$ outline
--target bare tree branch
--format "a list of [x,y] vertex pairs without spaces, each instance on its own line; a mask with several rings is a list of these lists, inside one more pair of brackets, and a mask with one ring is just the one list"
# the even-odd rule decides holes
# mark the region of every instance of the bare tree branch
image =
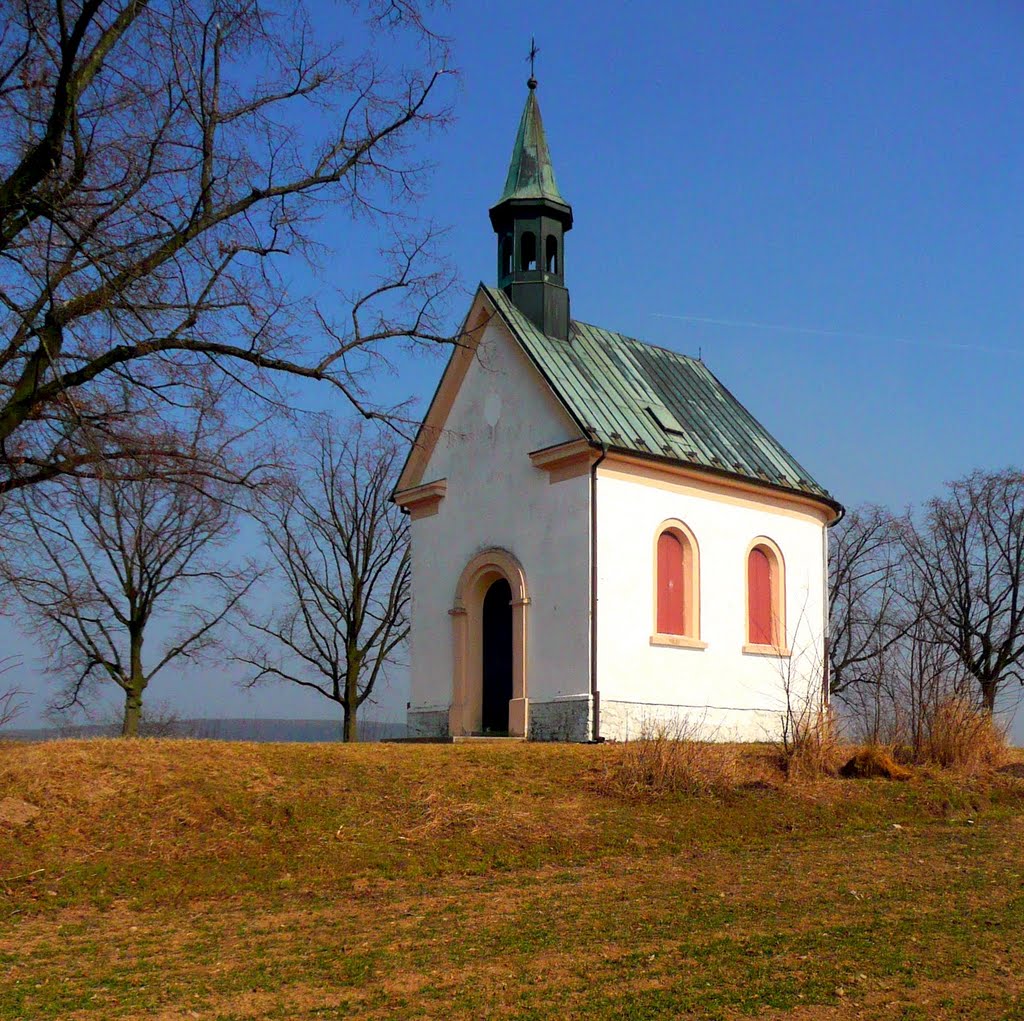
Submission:
[[853,686],[878,682],[877,666],[880,660],[910,629],[912,618],[903,596],[904,580],[898,524],[890,512],[882,507],[867,506],[850,511],[829,533],[829,579],[830,601],[829,640],[830,693],[841,696]]
[[984,707],[992,713],[1000,690],[1007,680],[1020,680],[1024,669],[1024,474],[1015,468],[997,472],[976,472],[947,486],[947,496],[930,500],[920,522],[908,516],[904,523],[904,549],[911,566],[923,613],[941,643],[953,652],[976,685]]
[[[58,4],[10,3],[0,47],[0,495],[95,467],[181,459],[185,451],[166,427],[223,406],[237,415],[251,403],[288,404],[287,379],[323,380],[362,416],[400,423],[400,414],[376,397],[373,378],[401,343],[431,347],[448,341],[442,324],[452,273],[437,256],[442,233],[413,219],[426,168],[414,155],[417,137],[446,124],[451,114],[442,94],[448,59],[446,42],[427,28],[419,3],[373,0],[353,4],[350,17],[364,19],[367,51],[350,53],[329,42],[304,6],[265,0],[221,0],[211,8],[184,0],[62,0]],[[386,241],[362,262],[378,269],[373,280],[342,280],[336,288],[348,311],[343,330],[294,285],[293,264],[316,269],[321,246],[312,229],[329,204],[376,230]],[[380,59],[387,52],[407,53],[405,65]]]
[[247,616],[248,631],[266,641],[236,654],[237,660],[254,669],[249,684],[276,679],[306,687],[339,704],[344,714],[344,740],[356,740],[358,708],[373,695],[407,638],[410,564],[407,520],[390,500],[400,459],[393,440],[364,426],[341,432],[324,418],[312,434],[313,451],[280,487],[261,502],[258,512],[268,547],[283,582],[286,598],[270,617]]
[[[0,691],[0,729],[11,722],[24,711],[25,705],[23,699],[27,696],[26,692],[16,687],[8,687]],[[13,657],[5,657],[0,660],[0,676],[10,671],[21,663]]]

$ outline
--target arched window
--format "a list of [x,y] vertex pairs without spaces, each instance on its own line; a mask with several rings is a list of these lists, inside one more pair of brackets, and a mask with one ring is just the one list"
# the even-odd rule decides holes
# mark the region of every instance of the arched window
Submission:
[[511,235],[507,234],[503,236],[501,244],[501,256],[502,276],[509,276],[513,271],[513,241]]
[[536,236],[531,232],[525,232],[521,235],[520,242],[521,268],[524,271],[537,269],[537,251]]
[[783,652],[786,643],[784,610],[785,606],[784,565],[780,551],[770,540],[762,538],[755,541],[747,553],[747,645],[751,651],[770,650]]
[[655,632],[652,636],[652,644],[677,645],[704,648],[699,639],[699,553],[695,537],[682,522],[673,520],[662,523],[657,532],[655,558]]
[[546,244],[545,263],[547,272],[553,274],[558,274],[558,256],[557,252],[558,244],[556,237],[552,234],[546,236]]
[[678,535],[671,531],[663,531],[658,539],[658,559],[657,626],[658,633],[683,635],[685,631],[685,548]]
[[749,644],[768,645],[773,644],[773,612],[771,586],[771,561],[764,547],[756,547],[748,554],[748,640]]

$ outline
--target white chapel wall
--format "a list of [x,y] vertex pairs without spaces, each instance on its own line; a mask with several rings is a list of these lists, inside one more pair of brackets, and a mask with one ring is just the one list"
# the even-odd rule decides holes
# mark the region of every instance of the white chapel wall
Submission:
[[[711,740],[762,740],[777,733],[786,702],[783,675],[789,675],[797,701],[821,690],[825,605],[823,522],[811,512],[781,510],[755,497],[742,497],[724,488],[716,495],[647,471],[644,479],[631,479],[625,472],[600,468],[597,485],[598,531],[598,649],[597,666],[601,737],[620,741],[637,736],[654,722],[685,719]],[[652,646],[651,637],[655,630],[655,538],[659,524],[673,517],[685,523],[698,541],[700,565],[700,637],[705,649]],[[749,544],[758,536],[768,536],[781,550],[785,561],[787,642],[792,652],[789,659],[744,653],[746,638],[746,556]]]
[[555,484],[529,460],[529,452],[577,438],[579,434],[501,321],[495,316],[483,331],[476,356],[455,399],[445,428],[422,476],[422,483],[447,478],[447,491],[437,514],[412,521],[412,601],[410,726],[414,732],[439,736],[447,731],[454,663],[452,619],[449,614],[462,570],[477,553],[492,546],[508,550],[523,566],[531,600],[527,613],[527,692],[531,716],[543,717],[545,705],[566,696],[585,696],[589,690],[589,474]]

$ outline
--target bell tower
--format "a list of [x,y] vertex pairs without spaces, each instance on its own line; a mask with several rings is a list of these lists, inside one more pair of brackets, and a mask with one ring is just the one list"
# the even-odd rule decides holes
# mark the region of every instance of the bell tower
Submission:
[[537,80],[532,74],[527,83],[529,91],[517,133],[504,190],[499,200],[488,212],[498,240],[498,285],[521,311],[545,334],[567,341],[569,328],[569,294],[564,281],[564,235],[572,228],[572,208],[560,194],[555,177],[536,94]]

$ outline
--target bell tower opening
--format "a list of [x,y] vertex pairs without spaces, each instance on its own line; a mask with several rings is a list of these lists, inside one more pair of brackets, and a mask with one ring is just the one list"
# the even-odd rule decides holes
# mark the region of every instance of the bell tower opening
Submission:
[[499,269],[499,279],[503,279],[511,276],[513,269],[513,237],[509,234],[505,234],[501,240],[500,262]]
[[536,236],[530,231],[525,231],[521,236],[521,271],[531,271],[536,269]]

